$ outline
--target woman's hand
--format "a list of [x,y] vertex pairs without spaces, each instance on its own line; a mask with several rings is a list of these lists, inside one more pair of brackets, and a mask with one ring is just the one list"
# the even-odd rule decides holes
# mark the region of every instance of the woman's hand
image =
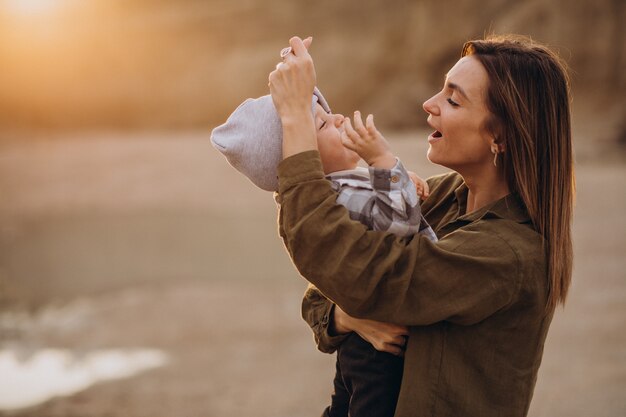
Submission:
[[291,52],[282,57],[283,61],[277,65],[275,70],[270,73],[269,78],[269,85],[272,98],[281,120],[305,111],[307,115],[311,113],[311,100],[316,81],[316,76],[312,58],[308,52],[308,46],[312,43],[312,38],[308,38],[303,41],[298,37],[294,37],[289,40]]
[[363,123],[360,112],[356,111],[354,114],[354,128],[349,117],[344,117],[344,131],[341,136],[342,142],[345,147],[354,151],[369,165],[376,168],[389,169],[393,168],[397,161],[390,149],[389,143],[375,127],[372,113],[367,116],[365,124]]
[[353,318],[335,305],[333,317],[334,329],[337,333],[347,333],[351,331],[355,332],[365,340],[372,344],[375,349],[383,352],[387,352],[399,356],[403,356],[406,343],[409,332],[407,327],[398,325],[370,320]]
[[269,82],[270,92],[283,126],[283,157],[287,157],[304,151],[317,149],[316,133],[311,109],[313,92],[316,82],[316,76],[312,58],[309,54],[307,48],[311,43],[312,39],[308,38],[303,42],[298,36],[290,39],[291,52],[285,55],[282,62],[277,65],[276,69],[269,74]]

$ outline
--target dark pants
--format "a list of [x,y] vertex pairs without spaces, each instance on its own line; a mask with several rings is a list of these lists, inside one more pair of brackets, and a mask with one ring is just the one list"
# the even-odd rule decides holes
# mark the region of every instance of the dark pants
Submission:
[[393,417],[397,402],[403,370],[403,359],[388,353],[378,351],[370,344],[355,333],[353,333],[342,343],[337,352],[336,371],[334,382],[334,393],[332,394],[331,405],[324,410],[323,417]]

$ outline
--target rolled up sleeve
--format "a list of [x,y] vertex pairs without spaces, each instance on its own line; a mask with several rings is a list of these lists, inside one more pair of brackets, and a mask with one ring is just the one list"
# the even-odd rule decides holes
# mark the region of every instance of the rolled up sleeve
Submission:
[[309,284],[302,301],[302,317],[312,329],[314,338],[318,349],[325,353],[333,353],[349,335],[347,334],[335,335],[330,331],[335,305],[329,300],[316,288],[313,285]]

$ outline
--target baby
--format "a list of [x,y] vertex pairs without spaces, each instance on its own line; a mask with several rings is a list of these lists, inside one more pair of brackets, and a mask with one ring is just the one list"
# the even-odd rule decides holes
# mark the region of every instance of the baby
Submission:
[[[421,215],[418,192],[425,197],[429,191],[426,183],[416,175],[405,170],[400,160],[392,154],[388,143],[376,128],[371,114],[364,125],[359,113],[355,112],[354,127],[348,118],[332,113],[321,92],[316,87],[312,99],[312,107],[320,156],[325,174],[337,193],[337,202],[348,209],[350,217],[371,229],[389,231],[399,236],[408,237],[420,232],[433,240],[437,240],[433,231]],[[324,412],[325,416],[335,417],[360,416],[393,416],[401,382],[403,361],[401,357],[378,351],[354,332],[344,340],[338,350],[332,403]],[[270,95],[254,99],[248,99],[237,108],[224,124],[214,129],[211,136],[212,143],[226,157],[230,164],[245,175],[258,187],[270,191],[278,191],[277,167],[282,158],[282,126]],[[368,163],[368,168],[356,166],[361,159]]]

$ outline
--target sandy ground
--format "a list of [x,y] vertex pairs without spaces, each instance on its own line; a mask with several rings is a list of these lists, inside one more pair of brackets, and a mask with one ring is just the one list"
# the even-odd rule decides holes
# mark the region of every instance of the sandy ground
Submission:
[[[62,347],[84,352],[102,348],[146,347],[165,350],[171,358],[169,365],[129,379],[98,384],[82,392],[6,415],[17,416],[152,416],[317,416],[329,399],[334,357],[316,352],[308,329],[299,317],[300,297],[305,287],[285,255],[275,229],[275,208],[270,194],[258,190],[229,167],[209,145],[207,132],[169,133],[130,134],[105,133],[51,137],[8,137],[0,142],[0,345],[19,349],[24,358],[41,347]],[[575,247],[575,276],[567,308],[557,313],[551,328],[530,413],[531,417],[610,417],[626,415],[626,333],[625,228],[622,216],[626,209],[626,164],[618,152],[606,153],[591,145],[581,146],[577,156],[578,200],[574,227]],[[391,144],[408,167],[425,176],[442,171],[425,160],[424,133],[396,134]]]

